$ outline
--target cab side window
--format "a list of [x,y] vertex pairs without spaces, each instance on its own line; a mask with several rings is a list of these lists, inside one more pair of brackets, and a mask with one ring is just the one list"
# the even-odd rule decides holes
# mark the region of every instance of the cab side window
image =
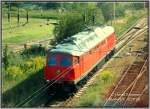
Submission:
[[78,58],[75,58],[74,60],[74,64],[78,64],[79,62]]

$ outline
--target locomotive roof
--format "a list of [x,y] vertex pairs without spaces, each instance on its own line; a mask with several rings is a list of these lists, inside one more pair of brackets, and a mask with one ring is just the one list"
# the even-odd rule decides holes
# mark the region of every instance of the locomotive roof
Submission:
[[49,53],[61,53],[70,54],[75,56],[79,56],[88,51],[102,41],[107,37],[114,32],[114,28],[110,26],[104,26],[102,27],[96,27],[88,28],[85,30],[74,35],[70,37],[69,37],[61,42],[57,45],[56,46],[56,47],[50,50]]

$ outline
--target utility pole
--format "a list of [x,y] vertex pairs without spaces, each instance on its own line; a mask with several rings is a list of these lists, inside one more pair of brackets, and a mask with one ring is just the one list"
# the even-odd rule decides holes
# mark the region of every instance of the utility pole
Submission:
[[29,16],[28,13],[28,8],[26,11],[26,15],[27,23],[28,23]]
[[20,21],[19,16],[20,18],[19,13],[19,4],[18,7],[18,12],[17,16],[18,26],[19,24],[19,19]]
[[42,15],[43,11],[41,6],[40,9],[41,17],[42,19],[43,13]]
[[87,14],[85,9],[84,14],[84,20],[86,23],[87,18],[86,20],[87,16],[86,17]]
[[95,23],[95,11],[93,11],[92,22],[93,20],[93,26]]
[[113,6],[114,8],[113,12],[114,10],[114,24],[116,24],[116,11],[115,13],[116,9],[116,4],[115,1]]
[[8,12],[8,21],[10,24],[10,9],[11,11],[10,7],[10,3],[9,1]]

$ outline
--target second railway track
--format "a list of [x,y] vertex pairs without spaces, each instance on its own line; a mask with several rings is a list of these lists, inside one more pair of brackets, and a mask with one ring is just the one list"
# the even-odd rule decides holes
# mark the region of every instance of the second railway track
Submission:
[[130,65],[127,69],[125,69],[122,77],[114,89],[111,93],[109,97],[105,103],[104,106],[107,107],[128,107],[143,106],[147,106],[147,104],[138,104],[138,102],[142,101],[141,96],[146,92],[148,88],[147,85],[148,85],[147,72],[148,56],[144,54],[143,59],[141,62],[134,61],[134,63]]

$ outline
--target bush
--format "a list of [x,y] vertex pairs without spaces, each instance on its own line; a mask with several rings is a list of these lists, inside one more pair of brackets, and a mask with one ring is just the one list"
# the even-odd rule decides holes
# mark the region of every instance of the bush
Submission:
[[144,7],[144,3],[134,3],[132,4],[134,9],[137,10],[143,9]]
[[20,78],[23,74],[23,72],[20,67],[15,66],[11,66],[7,68],[9,69],[6,70],[6,75],[11,79],[15,79],[15,78],[20,76]]
[[45,55],[46,53],[46,48],[41,46],[42,45],[32,45],[31,48],[26,49],[20,54],[23,55],[28,56],[31,55],[35,55],[33,56],[38,55]]
[[101,74],[101,78],[106,84],[106,82],[110,82],[112,80],[113,76],[112,72],[111,72],[107,70],[105,72],[104,70]]
[[25,60],[23,67],[22,65],[22,70],[23,68],[24,72],[29,73],[33,72],[34,68],[33,70],[34,66],[34,65],[33,61],[29,60],[27,60],[26,62]]
[[40,56],[33,58],[30,60],[33,61],[35,72],[39,70],[43,67],[45,60],[45,58],[43,58]]

